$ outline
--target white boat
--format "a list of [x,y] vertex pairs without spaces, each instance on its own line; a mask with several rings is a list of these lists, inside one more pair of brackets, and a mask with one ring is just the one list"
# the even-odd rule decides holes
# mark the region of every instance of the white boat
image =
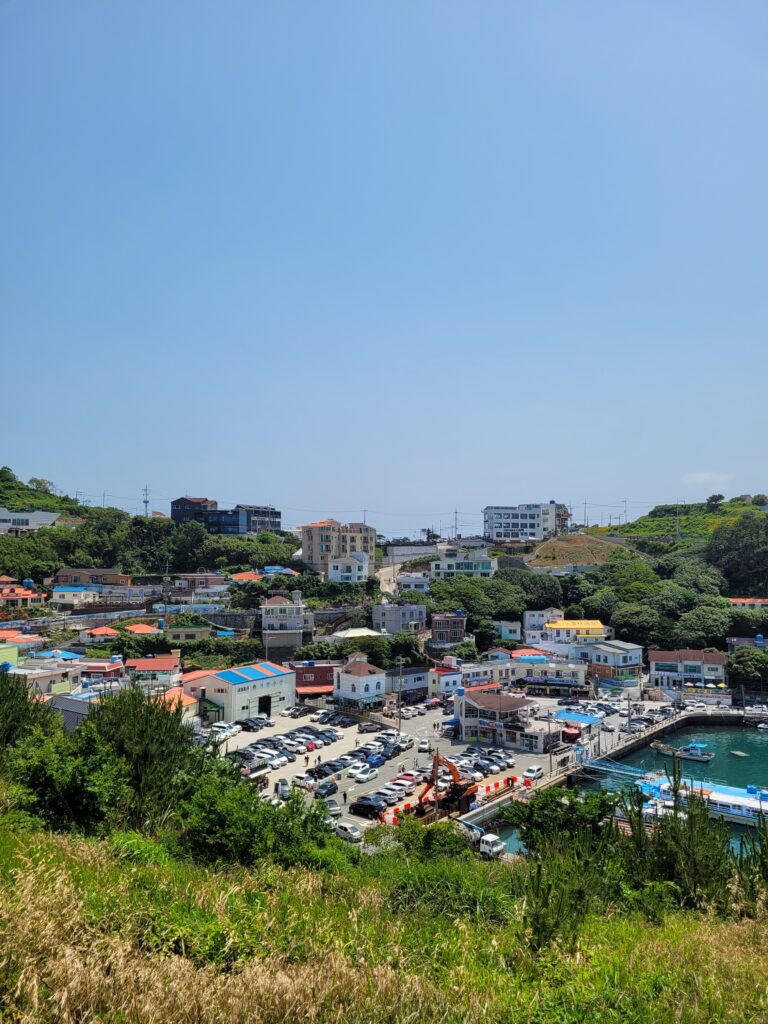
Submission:
[[706,743],[691,743],[682,747],[675,747],[659,741],[655,741],[650,744],[651,748],[664,755],[673,757],[682,760],[701,762],[707,763],[714,759],[714,754],[706,751]]
[[757,729],[761,731],[768,731],[768,723],[764,722],[762,722],[757,725]]
[[[754,785],[750,785],[745,788],[728,786],[717,783],[702,782],[690,779],[682,779],[680,785],[678,796],[680,805],[686,809],[690,795],[696,796],[705,802],[711,818],[724,820],[728,822],[746,825],[756,825],[762,816],[768,817],[768,789],[761,789]],[[656,774],[648,774],[636,783],[643,793],[651,799],[667,803],[674,800],[673,785],[667,777]]]

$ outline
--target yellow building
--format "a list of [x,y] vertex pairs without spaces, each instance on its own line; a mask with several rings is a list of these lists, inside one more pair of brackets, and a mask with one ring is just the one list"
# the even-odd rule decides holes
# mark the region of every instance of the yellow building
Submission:
[[558,643],[586,643],[603,641],[611,638],[613,631],[597,620],[560,619],[546,622],[542,632],[542,640]]

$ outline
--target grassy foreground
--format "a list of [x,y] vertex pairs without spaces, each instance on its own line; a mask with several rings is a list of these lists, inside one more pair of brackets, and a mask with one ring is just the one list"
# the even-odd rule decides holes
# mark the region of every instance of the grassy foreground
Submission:
[[198,1022],[357,1022],[488,1022],[616,1024],[758,1022],[768,1020],[768,990],[764,968],[768,951],[768,926],[756,920],[734,923],[676,911],[654,926],[639,916],[589,918],[574,948],[551,947],[537,958],[520,943],[514,927],[464,913],[456,918],[391,902],[385,882],[363,864],[357,872],[331,873],[280,869],[266,862],[253,871],[205,869],[170,859],[164,848],[134,836],[97,841],[0,828],[0,1019],[4,1022],[103,1022],[107,1024],[194,1024]]

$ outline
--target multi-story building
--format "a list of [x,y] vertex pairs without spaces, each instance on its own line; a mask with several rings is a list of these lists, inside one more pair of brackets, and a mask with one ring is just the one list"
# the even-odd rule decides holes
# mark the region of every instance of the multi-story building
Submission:
[[332,695],[334,687],[334,671],[344,665],[344,660],[306,660],[304,661],[287,661],[285,665],[295,673],[296,693],[297,697],[302,699],[323,697]]
[[425,700],[428,696],[429,676],[429,667],[425,665],[389,669],[386,673],[386,691],[395,705],[399,702],[404,706]]
[[488,506],[483,509],[484,527],[484,535],[487,540],[497,541],[510,540],[541,540],[558,532],[558,523],[562,524],[562,512],[558,518],[558,505],[554,500],[546,503],[523,504],[516,506]]
[[208,604],[221,600],[227,595],[231,584],[229,579],[221,573],[198,572],[179,574],[175,577],[172,584],[172,599],[175,603]]
[[362,709],[381,706],[384,702],[386,691],[386,671],[371,664],[364,653],[357,652],[349,655],[346,664],[334,670],[334,696],[336,703],[342,706]]
[[458,609],[453,612],[440,613],[434,612],[431,619],[431,641],[433,646],[450,646],[462,643],[466,638],[467,615],[462,610]]
[[514,661],[489,661],[482,663],[467,662],[453,656],[445,656],[441,662],[429,669],[429,693],[431,697],[440,697],[452,694],[460,687],[469,688],[481,686],[495,686],[508,685],[514,677]]
[[327,576],[328,582],[349,583],[363,583],[368,580],[370,560],[368,554],[363,551],[354,551],[349,554],[336,556],[328,562]]
[[492,624],[496,630],[500,639],[504,641],[519,642],[522,637],[522,627],[520,621],[502,620],[493,620]]
[[219,509],[217,501],[205,498],[183,497],[171,502],[171,517],[174,522],[181,524],[191,521],[200,522],[210,534],[238,535],[271,531],[279,531],[281,527],[281,513],[271,505],[238,504],[232,509]]
[[410,633],[417,633],[426,628],[426,609],[424,605],[416,604],[392,604],[384,598],[380,604],[374,605],[372,609],[372,620],[374,629],[391,634]]
[[290,599],[282,595],[274,595],[261,603],[262,631],[262,639],[267,654],[271,649],[297,647],[312,641],[314,626],[314,615],[308,609],[299,591],[293,591]]
[[430,562],[430,580],[449,579],[459,576],[480,577],[492,577],[498,569],[498,559],[489,556],[487,549],[463,550],[454,547],[447,549],[441,558]]
[[132,681],[147,689],[166,689],[179,685],[181,678],[181,667],[178,655],[159,656],[146,658],[127,659],[125,666]]
[[97,591],[89,589],[85,586],[70,585],[56,586],[52,589],[51,603],[52,609],[58,611],[67,611],[99,603],[100,597]]
[[494,648],[485,653],[488,661],[495,664],[506,664],[510,672],[503,681],[511,687],[524,690],[529,696],[589,696],[589,688],[587,677],[589,666],[582,662],[566,662],[562,660],[547,660],[546,656],[533,655],[517,657],[518,651],[512,652],[502,648]]
[[[549,607],[541,610],[526,610],[523,614],[523,626],[526,642],[535,642],[547,622],[557,621],[564,618],[564,610],[553,607]],[[529,638],[529,633],[532,634]]]
[[574,645],[583,648],[587,645],[594,644],[613,639],[614,633],[613,629],[604,625],[598,620],[559,619],[546,622],[538,635],[533,631],[526,631],[526,641],[535,643],[545,651],[564,656],[571,656]]
[[302,560],[309,568],[328,577],[329,565],[332,561],[344,558],[355,552],[361,552],[367,555],[370,562],[375,559],[376,532],[374,528],[363,523],[342,524],[332,518],[301,526]]
[[257,713],[271,715],[293,705],[295,701],[295,675],[290,668],[268,661],[216,671],[202,670],[190,673],[182,677],[183,692],[199,700],[201,714],[216,720],[230,721],[250,717]]
[[6,535],[18,537],[25,533],[54,526],[59,519],[61,514],[41,511],[14,512],[0,506],[0,535]]
[[608,678],[626,682],[635,680],[642,674],[643,649],[640,645],[624,641],[611,640],[603,642],[574,645],[571,653],[574,658],[588,664],[591,673],[601,678]]
[[[461,738],[465,741],[476,741],[492,743],[497,746],[525,746],[519,740],[520,733],[524,736],[527,728],[527,717],[524,713],[531,702],[524,697],[512,696],[499,692],[481,691],[464,691],[456,696],[454,705],[455,717],[459,719]],[[524,748],[539,752],[540,737],[548,734],[537,730],[537,744]],[[552,740],[552,746],[559,738],[559,733]]]
[[650,678],[649,682],[652,687],[671,692],[687,692],[706,697],[701,691],[723,689],[725,685],[726,656],[722,653],[691,649],[682,649],[671,651],[649,651]]

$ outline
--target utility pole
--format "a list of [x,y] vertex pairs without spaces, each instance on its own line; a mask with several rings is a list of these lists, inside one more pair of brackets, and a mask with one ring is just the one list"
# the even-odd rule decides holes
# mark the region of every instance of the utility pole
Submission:
[[105,506],[105,503],[106,493],[107,492],[103,491],[102,498],[102,508],[106,507]]
[[624,522],[626,526],[628,520],[627,511],[627,498],[623,499],[624,507]]
[[402,685],[403,667],[406,659],[402,656],[399,656],[396,660],[399,670],[398,699],[398,734],[401,730],[402,712]]
[[366,525],[367,521],[367,509],[365,508],[361,511],[363,511],[363,524]]
[[458,513],[455,508],[454,515],[454,540],[457,541],[458,539],[458,520],[457,522]]
[[142,492],[143,494],[144,516],[146,517],[148,516],[149,496],[149,492],[148,487],[149,486],[145,485]]
[[587,500],[585,497],[584,502],[584,518],[583,522],[586,529],[587,523]]

